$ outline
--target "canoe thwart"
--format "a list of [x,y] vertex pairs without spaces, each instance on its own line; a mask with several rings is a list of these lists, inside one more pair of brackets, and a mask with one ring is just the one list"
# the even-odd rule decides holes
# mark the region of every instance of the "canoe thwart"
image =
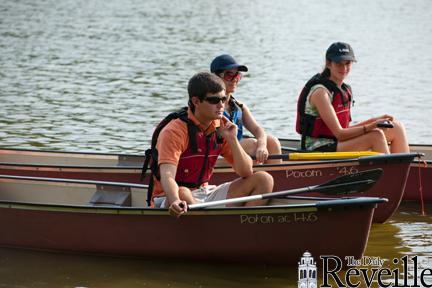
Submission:
[[97,190],[90,199],[89,204],[96,206],[103,206],[112,205],[124,207],[131,207],[131,191],[130,187],[119,187],[115,186],[103,185],[97,185]]

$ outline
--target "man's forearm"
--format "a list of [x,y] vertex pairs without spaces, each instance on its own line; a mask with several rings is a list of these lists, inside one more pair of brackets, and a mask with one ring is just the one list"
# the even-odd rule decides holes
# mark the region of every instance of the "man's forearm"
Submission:
[[168,178],[170,179],[166,179],[163,181],[161,181],[162,187],[164,191],[168,201],[168,204],[170,204],[177,200],[180,200],[179,193],[179,188],[177,184],[173,178]]
[[247,177],[253,174],[253,170],[252,167],[253,163],[251,158],[244,150],[237,139],[235,139],[228,143],[232,151],[233,159],[233,168],[238,175],[242,177]]
[[176,171],[177,167],[175,165],[169,164],[161,164],[160,166],[160,170],[161,184],[167,198],[169,204],[177,200],[180,200],[179,193],[179,189],[178,185],[175,180]]

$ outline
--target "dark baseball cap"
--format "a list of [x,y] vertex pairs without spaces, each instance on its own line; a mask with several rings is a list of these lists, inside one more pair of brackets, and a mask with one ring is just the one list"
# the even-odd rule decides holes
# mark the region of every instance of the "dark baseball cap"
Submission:
[[349,44],[341,42],[336,42],[332,44],[331,44],[326,53],[326,59],[335,62],[339,62],[348,60],[352,61],[356,61],[352,47]]
[[213,60],[210,65],[210,71],[213,73],[220,71],[232,69],[236,68],[240,71],[246,72],[249,70],[248,69],[245,65],[241,65],[237,63],[233,57],[227,54],[222,54],[224,55],[220,55],[213,59]]

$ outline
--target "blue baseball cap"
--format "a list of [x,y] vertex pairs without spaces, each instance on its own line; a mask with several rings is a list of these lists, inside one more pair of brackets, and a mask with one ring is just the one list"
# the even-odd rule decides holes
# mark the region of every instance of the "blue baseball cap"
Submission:
[[210,65],[210,71],[213,73],[217,73],[215,72],[222,71],[236,68],[240,71],[247,72],[248,70],[247,66],[238,64],[233,57],[227,54],[222,54],[224,55],[220,55],[213,59],[213,60]]

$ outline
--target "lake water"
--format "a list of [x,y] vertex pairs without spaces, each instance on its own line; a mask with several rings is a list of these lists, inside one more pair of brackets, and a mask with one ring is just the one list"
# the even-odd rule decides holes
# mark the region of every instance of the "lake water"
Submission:
[[[431,143],[430,120],[426,114],[432,110],[432,53],[432,0],[299,1],[289,0],[256,1],[164,0],[59,1],[47,0],[5,0],[0,3],[0,147],[33,148],[53,150],[141,153],[148,145],[154,125],[170,111],[187,104],[186,84],[195,72],[208,69],[211,59],[222,53],[230,53],[250,68],[241,82],[235,97],[247,103],[257,119],[268,132],[280,137],[298,137],[294,131],[295,112],[298,93],[307,79],[323,68],[325,50],[334,41],[345,41],[353,46],[358,62],[354,65],[349,80],[355,94],[354,121],[385,113],[392,114],[406,125],[410,143]],[[64,255],[0,249],[0,287],[258,287],[296,287],[297,272],[290,268],[252,267],[207,264],[165,263],[101,257]],[[417,215],[418,206],[399,212],[388,224],[374,225],[366,254],[388,258],[410,255],[432,256],[432,218]]]
[[432,109],[432,81],[430,76],[432,65],[430,50],[432,46],[432,2],[428,0],[366,1],[288,1],[284,0],[262,1],[192,1],[147,0],[39,1],[18,1],[2,1],[0,5],[0,144],[4,147],[54,149],[80,151],[129,152],[140,153],[147,145],[155,124],[169,112],[185,104],[187,98],[186,85],[190,77],[198,71],[207,69],[212,58],[222,53],[230,53],[251,69],[241,82],[236,96],[248,104],[259,122],[271,133],[279,137],[297,137],[294,131],[296,101],[299,91],[306,80],[323,67],[325,50],[333,41],[351,42],[359,62],[354,65],[349,81],[355,93],[354,121],[358,121],[374,115],[391,114],[406,124],[410,143],[431,143],[429,126],[432,122],[425,114]]

